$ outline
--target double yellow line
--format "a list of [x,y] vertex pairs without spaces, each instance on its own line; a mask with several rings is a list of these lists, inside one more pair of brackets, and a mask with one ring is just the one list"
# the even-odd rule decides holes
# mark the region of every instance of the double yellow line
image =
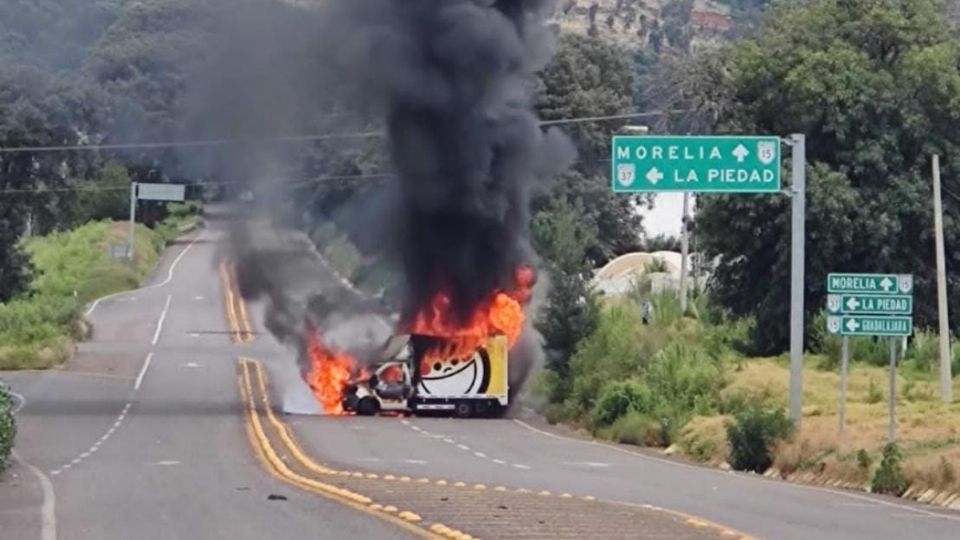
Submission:
[[248,343],[254,341],[254,336],[247,312],[245,303],[236,286],[236,272],[233,264],[225,261],[219,265],[219,272],[224,291],[226,314],[233,343]]
[[[344,472],[334,470],[318,464],[305,454],[287,425],[280,421],[273,412],[269,402],[265,374],[261,362],[241,357],[238,383],[246,408],[246,420],[248,436],[256,454],[270,474],[284,482],[342,504],[397,526],[421,538],[440,540],[453,537],[446,534],[437,534],[418,525],[423,519],[413,512],[400,510],[395,507],[378,504],[365,495],[302,475],[296,472],[280,457],[262,420],[264,415],[275,436],[298,463],[308,470],[319,475],[344,476]],[[262,414],[256,402],[253,381],[254,373],[261,398]],[[471,538],[458,530],[458,538]]]

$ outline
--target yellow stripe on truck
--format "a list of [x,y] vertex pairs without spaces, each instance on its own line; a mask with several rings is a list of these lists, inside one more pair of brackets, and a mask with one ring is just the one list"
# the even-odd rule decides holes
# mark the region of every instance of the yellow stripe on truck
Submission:
[[487,346],[487,351],[489,355],[490,363],[490,382],[486,393],[492,397],[496,397],[501,399],[501,401],[506,400],[508,388],[507,377],[507,373],[508,349],[506,336],[496,336],[489,339]]

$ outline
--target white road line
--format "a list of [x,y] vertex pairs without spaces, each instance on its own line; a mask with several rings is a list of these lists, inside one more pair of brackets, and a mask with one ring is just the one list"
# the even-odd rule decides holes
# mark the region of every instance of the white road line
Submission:
[[57,540],[57,526],[55,508],[55,494],[52,482],[43,472],[31,464],[23,460],[18,454],[14,449],[12,453],[13,458],[34,474],[38,479],[40,483],[43,499],[41,510],[41,540]]
[[471,450],[470,449],[470,447],[466,445],[462,444],[458,444],[457,447],[462,450],[467,451]]
[[[139,389],[147,372],[153,356],[153,352],[149,352],[144,361],[143,365],[135,382],[134,389],[135,391]],[[124,411],[120,417],[122,419],[129,407],[125,407]]]
[[456,442],[453,440],[448,438],[444,438],[446,439],[443,439],[443,442],[450,444],[454,444]]
[[515,468],[523,470],[530,470],[531,468],[532,467],[522,464],[513,464],[512,466]]
[[166,300],[164,307],[158,320],[156,328],[151,344],[156,345],[160,337],[164,322],[168,312],[172,299],[172,295],[168,294]]
[[[773,485],[778,485],[787,489],[793,488],[823,493],[828,492],[846,498],[880,505],[916,513],[960,522],[960,516],[953,515],[930,511],[914,507],[831,488],[816,486],[809,486],[804,484],[766,478],[762,476],[741,474],[734,474],[733,477],[749,481],[758,481],[769,482]],[[645,460],[657,462],[677,467],[689,469],[711,474],[720,474],[726,477],[732,477],[729,472],[702,466],[693,465],[652,456],[616,447],[609,444],[572,438],[559,435],[536,428],[518,419],[512,419],[515,423],[533,432],[552,438],[565,441],[600,447]]]
[[204,236],[205,231],[203,231],[177,256],[169,268],[167,277],[163,282],[127,291],[122,291],[101,297],[97,299],[93,302],[85,313],[85,316],[90,316],[99,304],[103,301],[114,297],[132,293],[161,287],[166,285],[172,281],[174,272],[179,263],[195,244],[198,241]]
[[18,405],[13,409],[12,414],[15,415],[22,409],[26,402],[26,398],[22,395],[11,390],[7,390],[11,395],[18,400]]
[[474,454],[476,457],[484,459],[487,458],[487,455],[481,452],[475,452]]

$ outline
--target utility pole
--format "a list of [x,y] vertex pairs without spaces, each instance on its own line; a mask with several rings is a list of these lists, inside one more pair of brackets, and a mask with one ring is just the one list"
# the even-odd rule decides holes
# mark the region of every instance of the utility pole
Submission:
[[939,155],[933,155],[932,167],[933,182],[935,240],[939,326],[939,347],[941,390],[941,397],[943,401],[948,403],[952,402],[952,382],[949,325],[945,269],[945,256],[940,174]]
[[683,192],[682,213],[681,250],[680,290],[680,305],[681,317],[686,314],[687,306],[687,296],[688,253],[689,249],[688,244],[688,232],[687,227],[688,219],[688,212],[689,192]]
[[134,258],[135,223],[136,213],[137,189],[137,182],[131,182],[130,203],[129,227],[128,240],[128,249],[127,258],[132,262]]
[[789,139],[792,149],[792,184],[791,188],[792,204],[791,248],[791,297],[790,320],[790,414],[796,429],[800,427],[802,408],[802,384],[804,325],[805,215],[805,134],[792,134]]

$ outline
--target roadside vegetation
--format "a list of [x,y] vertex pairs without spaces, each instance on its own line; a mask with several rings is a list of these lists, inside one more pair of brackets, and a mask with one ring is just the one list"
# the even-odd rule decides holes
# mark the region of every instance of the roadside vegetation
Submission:
[[164,246],[190,228],[196,226],[200,209],[197,203],[170,205],[168,217],[153,229],[137,224],[133,264],[122,258],[113,258],[111,248],[126,246],[129,223],[106,220],[91,222],[69,231],[57,232],[23,241],[20,247],[28,255],[32,269],[32,279],[27,290],[5,303],[0,303],[0,370],[49,368],[63,363],[73,354],[75,343],[88,337],[89,329],[82,316],[83,307],[95,299],[108,294],[137,287],[152,271]]
[[[548,365],[534,385],[533,400],[549,422],[564,424],[599,438],[658,449],[707,464],[760,473],[770,471],[780,476],[844,482],[848,486],[901,495],[908,488],[960,491],[960,404],[946,405],[939,400],[935,335],[921,331],[913,338],[897,371],[897,444],[887,447],[887,343],[864,338],[852,340],[845,437],[839,436],[839,363],[832,358],[838,349],[837,338],[823,338],[805,358],[804,407],[800,431],[795,431],[785,413],[789,397],[789,361],[787,356],[757,357],[750,337],[755,323],[748,319],[734,321],[727,318],[702,295],[694,298],[686,316],[681,316],[675,292],[651,295],[643,280],[626,299],[602,300],[595,330],[578,343],[566,366]],[[653,307],[650,325],[640,323],[642,299],[648,299]],[[960,392],[960,378],[954,379],[955,392]]]
[[8,467],[17,430],[13,413],[13,400],[6,386],[0,380],[0,474]]

